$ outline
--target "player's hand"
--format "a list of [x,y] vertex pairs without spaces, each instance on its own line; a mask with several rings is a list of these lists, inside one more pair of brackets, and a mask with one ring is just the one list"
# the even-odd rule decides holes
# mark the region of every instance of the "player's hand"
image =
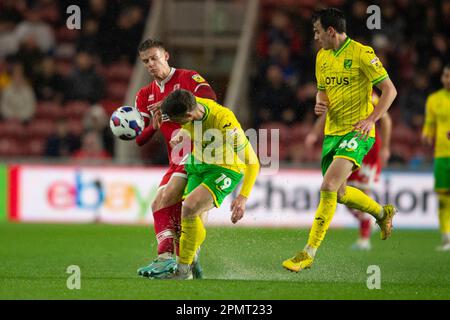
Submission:
[[157,130],[158,129],[161,127],[162,121],[162,115],[160,110],[159,109],[152,112],[152,122],[153,128]]
[[160,110],[160,107],[162,103],[162,101],[160,101],[158,102],[147,106],[147,109],[151,114],[155,112]]
[[[434,145],[433,144],[433,138],[429,136],[425,135],[422,136],[422,141],[425,145],[430,146]],[[447,134],[448,136],[448,133]]]
[[242,195],[237,195],[239,196],[235,199],[234,199],[231,205],[232,214],[231,216],[231,220],[233,224],[234,224],[240,220],[244,215],[247,198],[246,197]]
[[171,147],[172,148],[173,148],[177,145],[183,141],[183,137],[182,134],[178,134],[172,138],[169,143]]
[[326,102],[322,101],[320,102],[316,102],[314,109],[316,115],[320,116],[321,115],[327,112],[328,107],[328,103]]
[[317,134],[316,134],[312,132],[308,134],[305,139],[305,145],[306,149],[311,150],[316,142],[317,142],[318,138]]
[[357,135],[354,137],[361,139],[367,140],[373,127],[374,127],[375,123],[373,120],[368,119],[364,119],[355,124],[354,127],[355,131],[357,131]]
[[379,153],[380,157],[381,163],[383,167],[386,166],[391,155],[389,148],[381,148]]

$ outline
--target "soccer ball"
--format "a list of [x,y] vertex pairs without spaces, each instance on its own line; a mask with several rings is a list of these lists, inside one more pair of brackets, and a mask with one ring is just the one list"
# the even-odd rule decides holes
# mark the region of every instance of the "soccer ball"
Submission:
[[144,120],[142,116],[137,109],[129,106],[122,106],[112,113],[110,120],[110,127],[113,134],[117,137],[123,140],[133,140],[141,133],[145,126]]

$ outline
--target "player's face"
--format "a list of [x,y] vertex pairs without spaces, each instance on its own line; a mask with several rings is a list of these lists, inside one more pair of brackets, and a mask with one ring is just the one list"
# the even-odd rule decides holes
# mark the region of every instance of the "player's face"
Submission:
[[155,48],[151,48],[141,52],[139,52],[140,59],[144,64],[149,73],[158,80],[162,80],[167,77],[167,74],[170,69],[168,65],[168,59],[169,57],[168,52],[160,48],[156,47]]
[[187,112],[186,114],[178,116],[172,117],[171,116],[170,121],[183,125],[194,120],[193,114],[191,112]]
[[329,33],[322,26],[319,19],[313,24],[314,38],[315,40],[319,42],[320,46],[324,49],[327,50],[332,48],[331,37]]
[[450,91],[450,68],[445,68],[442,74],[441,79],[442,82],[445,89],[449,91]]

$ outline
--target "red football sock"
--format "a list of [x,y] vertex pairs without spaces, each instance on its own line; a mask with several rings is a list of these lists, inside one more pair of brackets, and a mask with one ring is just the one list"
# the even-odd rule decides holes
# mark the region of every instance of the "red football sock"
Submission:
[[366,239],[370,238],[371,228],[371,223],[370,219],[367,219],[367,217],[362,217],[364,218],[360,219],[360,236],[362,239]]
[[[158,250],[158,255],[165,253],[174,253],[174,239],[178,242],[177,238],[179,237],[181,216],[181,202],[177,203],[177,204],[158,210],[153,213],[154,221],[154,227],[158,245],[157,252]],[[177,249],[177,255],[178,253],[178,247]]]

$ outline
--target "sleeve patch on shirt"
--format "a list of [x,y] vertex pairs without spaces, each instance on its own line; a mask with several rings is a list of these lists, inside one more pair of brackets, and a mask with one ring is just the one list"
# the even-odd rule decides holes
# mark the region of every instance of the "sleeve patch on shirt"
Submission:
[[194,74],[192,77],[193,80],[199,83],[205,82],[205,79],[198,74]]

